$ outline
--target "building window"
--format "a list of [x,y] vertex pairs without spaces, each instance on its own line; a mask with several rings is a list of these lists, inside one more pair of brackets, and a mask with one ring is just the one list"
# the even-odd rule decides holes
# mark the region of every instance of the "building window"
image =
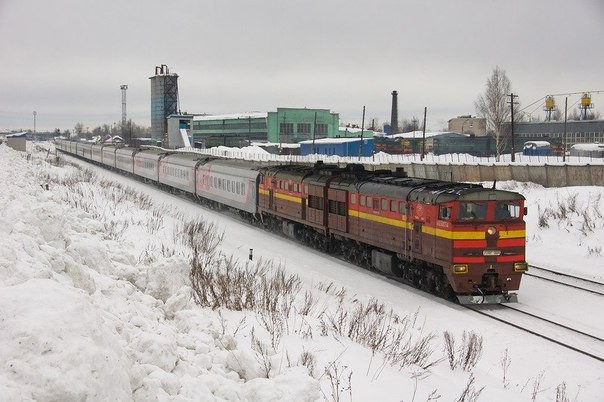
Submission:
[[311,127],[310,123],[298,123],[297,125],[298,133],[303,134],[310,134],[310,127]]
[[327,135],[328,133],[328,125],[326,124],[316,124],[315,127],[315,135]]
[[293,123],[280,123],[280,134],[292,134],[294,131],[293,127]]

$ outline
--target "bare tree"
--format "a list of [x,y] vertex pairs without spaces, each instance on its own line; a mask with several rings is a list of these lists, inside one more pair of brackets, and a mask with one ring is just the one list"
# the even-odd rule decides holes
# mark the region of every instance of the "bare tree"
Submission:
[[74,127],[74,132],[77,137],[80,137],[81,135],[84,131],[84,124],[80,122],[77,122]]
[[496,145],[497,159],[499,157],[505,145],[503,139],[502,124],[510,119],[510,110],[506,97],[511,91],[511,83],[504,70],[496,66],[486,84],[485,93],[479,96],[475,103],[477,115],[487,119],[487,128],[494,134]]

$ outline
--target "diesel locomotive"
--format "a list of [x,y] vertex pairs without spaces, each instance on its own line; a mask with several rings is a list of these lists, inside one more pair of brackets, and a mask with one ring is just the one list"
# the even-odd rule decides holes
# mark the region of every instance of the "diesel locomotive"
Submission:
[[514,302],[527,264],[525,258],[525,199],[521,194],[473,184],[407,177],[403,171],[366,170],[360,165],[353,164],[343,167],[318,163],[314,165],[268,165],[260,162],[224,159],[195,153],[179,152],[155,148],[133,148],[58,140],[55,145],[58,150],[137,177],[174,191],[184,192],[215,208],[231,210],[253,223],[277,231],[317,249],[340,256],[358,265],[397,277],[423,290],[465,304]]

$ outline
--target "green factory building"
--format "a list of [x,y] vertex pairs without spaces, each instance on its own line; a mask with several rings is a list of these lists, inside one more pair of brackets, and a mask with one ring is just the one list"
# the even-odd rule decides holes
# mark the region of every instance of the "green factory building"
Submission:
[[292,108],[277,108],[277,112],[258,112],[224,115],[202,115],[194,116],[191,129],[193,142],[197,147],[211,147],[223,145],[233,147],[240,147],[256,142],[285,143],[297,143],[301,141],[323,138],[334,138],[342,135],[339,126],[339,115],[326,109]]

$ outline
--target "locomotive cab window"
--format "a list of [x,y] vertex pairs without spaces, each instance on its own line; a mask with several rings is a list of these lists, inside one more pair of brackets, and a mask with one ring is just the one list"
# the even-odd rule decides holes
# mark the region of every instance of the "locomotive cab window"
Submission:
[[464,203],[463,202],[459,204],[459,209],[458,218],[462,220],[482,220],[486,219],[487,215],[487,203],[470,202]]
[[444,220],[449,220],[451,217],[451,207],[441,206],[439,210],[439,219]]
[[498,202],[495,207],[494,218],[497,220],[516,219],[520,217],[520,202]]

